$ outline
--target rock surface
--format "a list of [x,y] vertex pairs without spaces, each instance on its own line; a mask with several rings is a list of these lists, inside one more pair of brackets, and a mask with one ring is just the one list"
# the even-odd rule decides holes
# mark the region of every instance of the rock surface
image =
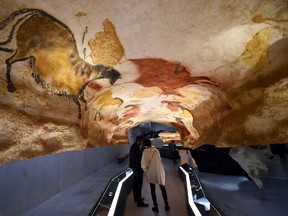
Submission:
[[[286,0],[266,1],[197,1],[185,0],[180,2],[172,1],[92,1],[60,0],[52,3],[32,0],[23,1],[14,0],[3,2],[0,12],[0,94],[1,111],[0,163],[4,163],[63,151],[83,149],[89,147],[127,143],[127,130],[143,122],[153,121],[178,127],[185,146],[195,148],[204,143],[211,143],[219,147],[233,147],[279,143],[287,143],[288,119],[287,99],[288,89],[288,4]],[[23,20],[30,21],[32,26],[46,18],[45,25],[50,26],[47,39],[43,34],[40,39],[33,30],[25,31],[24,22],[14,22],[24,14],[18,13],[13,21],[3,21],[12,13],[23,8],[38,8],[49,14],[32,20],[31,14],[35,13],[35,9]],[[89,65],[98,64],[98,70],[107,72],[110,79],[98,78],[87,85],[81,85],[87,82],[92,69]],[[15,92],[7,91],[7,62],[11,64],[11,80],[15,87]],[[120,72],[121,78],[114,83],[109,75],[109,66]],[[29,53],[36,58],[25,58],[12,61],[16,56],[28,56]],[[27,48],[21,53],[15,53],[20,46]],[[53,44],[60,44],[59,49],[52,49]],[[9,36],[13,26],[18,28]],[[79,104],[74,102],[80,93]],[[77,118],[80,107],[82,118]]]

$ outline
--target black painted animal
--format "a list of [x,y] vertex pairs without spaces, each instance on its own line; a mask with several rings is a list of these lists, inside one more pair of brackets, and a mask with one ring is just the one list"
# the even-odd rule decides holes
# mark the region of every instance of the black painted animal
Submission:
[[[78,97],[87,84],[95,79],[108,78],[112,84],[121,77],[120,73],[111,67],[103,65],[92,65],[83,60],[79,55],[73,34],[68,27],[63,23],[47,13],[38,9],[24,9],[12,12],[9,17],[0,23],[0,32],[12,25],[5,41],[0,42],[0,50],[6,52],[12,52],[11,56],[6,61],[6,69],[7,89],[12,93],[16,89],[11,79],[11,67],[15,62],[28,60],[32,71],[32,75],[37,83],[50,92],[61,96],[65,96],[69,98],[73,98],[80,108]],[[5,47],[16,37],[17,48],[12,49]]]

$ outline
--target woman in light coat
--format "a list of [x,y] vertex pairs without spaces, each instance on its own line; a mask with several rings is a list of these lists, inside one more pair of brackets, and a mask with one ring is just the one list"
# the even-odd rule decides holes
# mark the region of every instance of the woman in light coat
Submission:
[[170,207],[168,202],[166,189],[165,186],[165,173],[162,162],[161,161],[161,157],[159,152],[156,148],[151,146],[151,141],[148,139],[144,139],[143,143],[145,147],[144,152],[143,151],[141,162],[141,166],[145,173],[146,179],[149,183],[150,184],[151,194],[154,206],[152,210],[158,213],[159,211],[158,206],[155,189],[155,184],[159,185],[161,190],[165,205],[165,209],[166,211],[170,210]]

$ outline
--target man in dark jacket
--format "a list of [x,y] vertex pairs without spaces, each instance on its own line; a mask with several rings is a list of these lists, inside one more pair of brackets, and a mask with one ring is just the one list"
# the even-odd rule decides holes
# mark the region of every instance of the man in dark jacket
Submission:
[[142,141],[144,140],[144,136],[137,136],[136,139],[135,143],[131,146],[130,151],[130,157],[129,164],[130,168],[133,170],[133,188],[134,202],[137,202],[137,206],[140,207],[148,207],[149,204],[144,203],[141,194],[143,182],[143,172],[144,172],[141,167],[142,149],[141,150]]

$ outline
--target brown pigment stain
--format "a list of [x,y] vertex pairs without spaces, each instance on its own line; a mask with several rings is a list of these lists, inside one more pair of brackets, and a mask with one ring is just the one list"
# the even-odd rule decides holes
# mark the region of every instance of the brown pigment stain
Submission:
[[102,89],[102,86],[101,86],[94,82],[90,82],[88,85],[89,87],[98,91]]
[[79,12],[74,16],[79,17],[87,16],[87,13],[83,12]]
[[171,101],[162,101],[162,103],[167,103],[167,108],[173,112],[177,111],[180,107],[181,108],[181,106],[179,104],[179,103]]
[[141,108],[140,105],[131,105],[132,107],[131,109],[126,112],[125,111],[124,117],[130,117],[128,118],[139,116]]
[[288,19],[281,19],[270,17],[266,17],[262,14],[255,14],[257,15],[253,16],[251,20],[256,23],[262,23],[266,21],[270,21],[281,22],[288,22]]
[[181,122],[171,122],[170,124],[175,127],[179,129],[180,129],[181,138],[182,137],[183,137],[187,136],[191,134],[184,124]]
[[130,59],[138,67],[140,75],[139,78],[135,82],[144,86],[145,87],[149,87],[158,86],[163,92],[163,94],[167,95],[171,94],[180,95],[176,91],[177,89],[193,84],[199,85],[204,84],[212,85],[217,87],[221,87],[217,83],[213,81],[208,77],[201,76],[197,77],[192,77],[190,72],[186,68],[185,66],[179,63],[175,62],[170,62],[163,59],[157,58],[147,58],[143,59]]

